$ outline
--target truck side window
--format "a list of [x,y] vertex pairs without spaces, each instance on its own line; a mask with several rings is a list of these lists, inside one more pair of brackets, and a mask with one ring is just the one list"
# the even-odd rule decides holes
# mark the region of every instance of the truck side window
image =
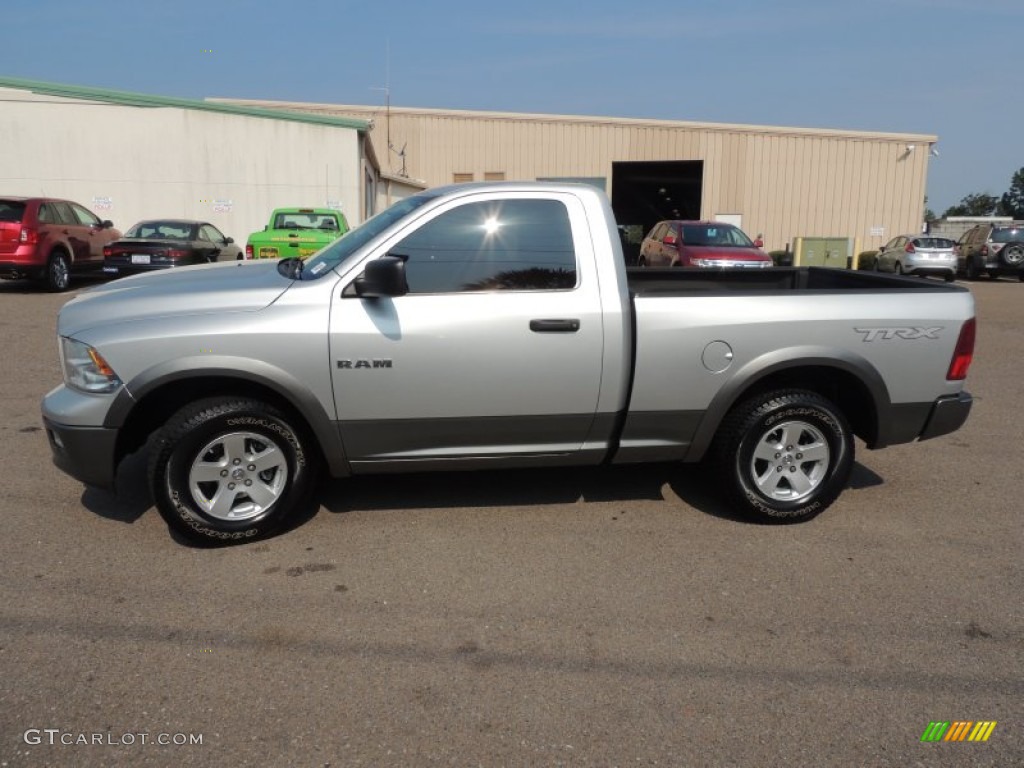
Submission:
[[391,253],[407,255],[406,273],[411,294],[507,290],[562,290],[575,288],[576,282],[576,259],[567,208],[560,201],[542,199],[500,200],[466,204],[440,215],[417,230],[391,249]]

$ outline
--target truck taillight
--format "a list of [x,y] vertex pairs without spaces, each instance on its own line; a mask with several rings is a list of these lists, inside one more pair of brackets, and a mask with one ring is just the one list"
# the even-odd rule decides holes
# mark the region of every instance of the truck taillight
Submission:
[[963,324],[953,354],[947,374],[947,380],[965,380],[972,361],[976,334],[976,319],[972,317]]
[[112,250],[111,246],[107,245],[105,245],[102,252],[104,257],[110,257],[112,254]]
[[246,244],[245,249],[245,259],[253,259],[254,257],[253,246],[250,244]]
[[908,253],[915,253],[915,247],[913,243],[909,241],[905,247],[905,252]]
[[23,244],[38,244],[38,231],[24,226],[20,231],[19,236],[19,242]]

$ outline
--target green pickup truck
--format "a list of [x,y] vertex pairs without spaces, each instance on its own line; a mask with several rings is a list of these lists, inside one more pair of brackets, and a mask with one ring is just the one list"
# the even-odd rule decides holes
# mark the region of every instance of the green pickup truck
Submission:
[[350,229],[342,211],[328,208],[280,208],[274,210],[268,224],[263,230],[251,234],[246,242],[245,259],[264,258],[285,258],[297,256],[303,258],[314,253],[343,235]]

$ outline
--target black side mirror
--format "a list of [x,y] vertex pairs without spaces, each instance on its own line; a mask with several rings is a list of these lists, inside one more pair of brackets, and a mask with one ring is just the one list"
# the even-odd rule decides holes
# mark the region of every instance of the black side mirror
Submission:
[[231,244],[235,242],[233,238],[231,237],[225,237],[225,241],[224,239],[225,244]]
[[101,223],[101,227],[104,228],[113,228],[113,222],[110,220],[103,220]]
[[[355,295],[362,298],[372,298],[401,296],[407,294],[409,290],[405,270],[406,256],[386,255],[367,264],[363,274],[355,279],[351,285]],[[350,291],[346,290],[344,295],[353,295]]]

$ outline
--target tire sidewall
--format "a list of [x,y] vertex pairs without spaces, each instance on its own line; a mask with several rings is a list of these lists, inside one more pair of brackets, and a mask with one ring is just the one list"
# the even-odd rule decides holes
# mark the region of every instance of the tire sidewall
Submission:
[[[55,251],[50,257],[47,263],[46,279],[47,285],[52,292],[62,292],[68,290],[70,283],[70,264],[66,255],[60,251]],[[62,268],[57,267],[62,264]]]
[[1012,268],[1020,268],[1024,259],[1019,258],[1015,261],[1011,261],[1008,257],[1011,252],[1020,253],[1024,250],[1024,243],[1016,242],[1011,242],[1004,246],[1000,253],[1002,263]]
[[[852,435],[848,426],[838,411],[834,412],[821,400],[812,397],[790,396],[774,404],[770,402],[754,412],[744,424],[738,447],[734,455],[731,472],[748,506],[760,516],[781,522],[803,520],[815,516],[829,506],[843,490],[849,475],[853,459]],[[793,501],[781,501],[764,496],[757,488],[751,468],[753,454],[763,435],[774,427],[788,421],[799,421],[809,424],[821,432],[829,447],[830,457],[825,476],[810,495]]]
[[[280,527],[301,498],[309,482],[311,472],[310,459],[296,430],[277,413],[238,405],[230,410],[195,414],[179,427],[179,437],[161,445],[155,458],[152,485],[154,496],[162,515],[173,528],[190,538],[212,543],[234,543],[256,539],[274,532]],[[195,502],[189,488],[189,475],[193,464],[202,449],[217,438],[234,432],[249,432],[267,437],[283,452],[288,470],[288,477],[285,487],[275,502],[259,516],[238,521],[226,521],[208,516]]]

